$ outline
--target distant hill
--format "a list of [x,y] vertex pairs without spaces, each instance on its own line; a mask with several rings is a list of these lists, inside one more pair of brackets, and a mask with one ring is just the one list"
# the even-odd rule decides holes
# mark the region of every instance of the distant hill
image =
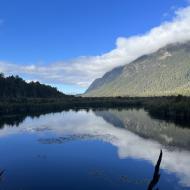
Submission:
[[28,83],[26,82],[21,78],[17,76],[13,76],[5,77],[1,72],[0,77],[0,98],[52,98],[65,97],[66,95],[58,91],[57,89],[47,85],[41,84],[38,82],[32,82]]
[[106,73],[103,77],[95,80],[90,86],[85,93],[84,96],[94,97],[109,96],[146,96],[179,95],[177,94],[186,95],[190,95],[190,41],[185,43],[177,43],[168,45],[149,55],[145,55],[130,63],[120,67],[115,68],[111,71]]

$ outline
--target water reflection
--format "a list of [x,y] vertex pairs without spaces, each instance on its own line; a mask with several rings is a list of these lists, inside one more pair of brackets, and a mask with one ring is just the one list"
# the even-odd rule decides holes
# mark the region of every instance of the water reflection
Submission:
[[144,138],[149,139],[153,139],[157,141],[171,149],[177,147],[188,149],[190,149],[190,129],[186,128],[182,128],[172,123],[170,123],[163,121],[156,120],[151,118],[148,113],[141,109],[142,110],[121,110],[123,111],[111,110],[107,111],[95,112],[96,115],[102,117],[105,121],[110,123],[114,125],[115,126],[125,128],[134,133]]
[[[27,117],[17,128],[15,123],[11,129],[6,123],[0,133],[0,137],[2,137],[19,134],[41,134],[37,141],[42,144],[60,144],[78,140],[89,140],[97,139],[111,144],[117,148],[118,155],[120,159],[130,158],[147,160],[154,165],[158,155],[158,152],[162,149],[164,153],[163,161],[160,168],[169,173],[175,173],[177,176],[181,185],[185,187],[190,187],[190,151],[189,153],[190,145],[190,130],[188,129],[179,128],[173,124],[170,124],[151,119],[145,111],[141,110],[125,110],[121,111],[113,110],[107,111],[93,111],[85,112],[87,111],[71,112],[73,111],[43,115],[36,118]],[[48,136],[44,134],[48,132]]]

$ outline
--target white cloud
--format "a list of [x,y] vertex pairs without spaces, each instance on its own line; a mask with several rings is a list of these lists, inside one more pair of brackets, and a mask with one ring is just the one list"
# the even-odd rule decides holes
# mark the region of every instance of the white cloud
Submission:
[[97,56],[81,57],[65,62],[59,62],[53,63],[49,65],[17,65],[10,63],[0,62],[0,71],[9,74],[18,74],[22,76],[26,76],[30,79],[34,78],[43,82],[52,83],[69,84],[81,86],[86,87],[95,79],[102,76],[106,72],[113,68],[130,62],[142,55],[151,53],[164,46],[170,43],[180,42],[184,42],[190,39],[190,6],[182,9],[178,9],[175,13],[175,16],[172,21],[163,23],[159,26],[152,29],[148,32],[142,35],[138,35],[126,38],[120,36],[116,41],[116,48],[113,50],[105,54]]

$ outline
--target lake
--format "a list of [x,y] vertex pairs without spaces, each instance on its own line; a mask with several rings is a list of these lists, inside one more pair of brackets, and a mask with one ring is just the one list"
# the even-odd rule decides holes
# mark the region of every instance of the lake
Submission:
[[111,109],[102,111],[100,110],[94,111],[90,110],[70,111],[65,111],[58,113],[53,113],[42,115],[38,117],[15,117],[0,121],[0,170],[5,170],[0,179],[0,189],[5,190],[70,190],[74,189],[89,190],[146,190],[154,172],[154,168],[158,158],[161,148],[163,151],[163,156],[160,168],[161,177],[158,183],[159,190],[171,190],[190,189],[190,129],[181,127],[174,124],[152,119],[146,111],[142,110],[118,110]]

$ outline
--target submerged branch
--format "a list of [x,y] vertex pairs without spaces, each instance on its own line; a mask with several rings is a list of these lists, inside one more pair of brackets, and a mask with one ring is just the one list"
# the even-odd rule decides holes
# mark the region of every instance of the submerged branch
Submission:
[[162,159],[162,151],[161,149],[160,153],[157,163],[155,167],[154,174],[152,179],[148,187],[148,190],[153,190],[153,189],[159,181],[160,177],[160,173],[159,173],[161,161]]

